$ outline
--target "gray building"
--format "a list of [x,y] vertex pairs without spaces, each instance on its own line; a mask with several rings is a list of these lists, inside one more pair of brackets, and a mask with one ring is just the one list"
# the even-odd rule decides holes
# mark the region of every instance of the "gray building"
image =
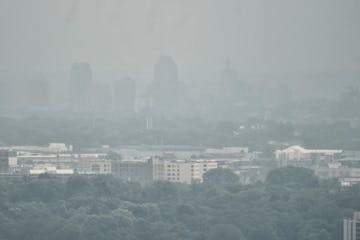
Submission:
[[87,63],[73,63],[71,67],[70,76],[70,101],[71,109],[77,111],[84,111],[91,109],[91,97],[93,80],[92,79],[92,71],[90,65]]
[[126,181],[133,181],[143,183],[147,183],[153,181],[153,163],[151,159],[147,160],[142,160],[134,161],[136,160],[128,161],[124,160],[116,161],[112,161],[112,173],[114,176]]
[[231,66],[230,61],[231,60],[227,59],[225,64],[225,68],[221,71],[221,78],[220,85],[219,89],[221,94],[225,101],[230,101],[227,103],[232,103],[237,100],[241,94],[240,93],[241,88],[240,83],[238,79],[238,75],[236,71]]
[[9,173],[9,151],[7,150],[0,150],[0,174],[5,174]]
[[360,240],[360,212],[354,212],[353,217],[352,219],[344,219],[343,222],[343,240]]
[[158,61],[154,66],[154,78],[149,90],[150,94],[153,98],[155,102],[155,107],[161,111],[168,111],[173,112],[177,109],[179,102],[179,89],[178,74],[178,70],[177,66],[173,60],[171,56],[161,56]]

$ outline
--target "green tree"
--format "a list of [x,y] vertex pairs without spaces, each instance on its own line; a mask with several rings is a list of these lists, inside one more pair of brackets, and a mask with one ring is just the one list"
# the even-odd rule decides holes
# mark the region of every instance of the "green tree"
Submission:
[[237,227],[233,225],[227,224],[219,224],[217,225],[216,225],[211,229],[209,239],[212,240],[220,240],[218,239],[225,240],[244,240],[246,239],[243,234],[241,230]]
[[239,178],[232,170],[228,169],[220,168],[216,168],[218,169],[212,169],[207,172],[203,175],[203,180],[205,184],[206,184],[213,185],[211,184],[223,186],[228,186],[236,184],[239,180]]

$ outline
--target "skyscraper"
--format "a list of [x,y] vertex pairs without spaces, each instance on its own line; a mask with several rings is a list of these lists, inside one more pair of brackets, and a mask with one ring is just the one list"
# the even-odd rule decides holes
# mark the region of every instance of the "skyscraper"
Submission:
[[91,109],[91,99],[92,83],[93,85],[92,78],[92,71],[90,65],[87,63],[73,63],[71,67],[70,78],[70,99],[71,109],[78,111],[87,111]]
[[221,77],[220,86],[221,94],[222,94],[229,100],[235,101],[235,100],[239,98],[240,93],[240,89],[237,72],[231,67],[231,64],[229,58],[226,59],[225,67],[221,72]]
[[135,81],[130,78],[123,78],[125,79],[118,80],[114,82],[113,89],[113,108],[116,113],[121,114],[126,114],[133,113],[134,111],[135,106],[136,88]]
[[155,103],[155,107],[162,111],[171,111],[173,112],[177,110],[179,98],[178,87],[179,86],[178,79],[178,70],[177,66],[173,60],[171,56],[161,56],[158,61],[154,66],[154,78],[152,83],[150,87],[150,93],[154,99]]
[[354,212],[353,217],[352,219],[344,219],[343,222],[343,240],[360,240],[360,212]]

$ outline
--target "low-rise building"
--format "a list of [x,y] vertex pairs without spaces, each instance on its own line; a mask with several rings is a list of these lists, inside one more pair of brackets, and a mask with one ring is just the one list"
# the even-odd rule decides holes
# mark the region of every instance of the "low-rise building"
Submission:
[[111,161],[107,159],[96,158],[86,157],[79,157],[77,160],[77,165],[76,172],[80,174],[111,174]]
[[321,162],[331,162],[339,158],[344,150],[322,149],[306,149],[300,146],[295,145],[282,150],[275,150],[275,156],[278,161],[280,166],[292,165],[295,166],[301,166],[303,167],[312,165]]
[[205,150],[205,154],[208,155],[215,157],[234,157],[238,158],[240,157],[244,157],[249,153],[249,149],[246,147],[224,147],[222,148],[209,148]]
[[328,164],[328,166],[318,167],[314,168],[314,171],[315,175],[321,179],[330,179],[334,178],[338,179],[343,178],[360,178],[360,168],[351,168],[344,166],[343,166],[339,163],[335,163],[331,164]]
[[174,182],[187,183],[189,184],[193,182],[203,182],[203,174],[210,170],[218,167],[217,162],[215,161],[204,161],[200,160],[194,161],[190,161],[180,160],[172,161],[154,160],[153,164],[153,168],[154,180],[158,180]]
[[111,162],[112,174],[116,177],[118,177],[126,181],[135,181],[143,183],[149,182],[153,180],[153,166],[151,158],[146,160],[115,160]]
[[56,166],[50,165],[38,165],[33,168],[29,170],[29,174],[32,175],[36,175],[43,174],[48,173],[46,174],[64,175],[69,175],[74,174],[74,170],[70,168],[57,168]]

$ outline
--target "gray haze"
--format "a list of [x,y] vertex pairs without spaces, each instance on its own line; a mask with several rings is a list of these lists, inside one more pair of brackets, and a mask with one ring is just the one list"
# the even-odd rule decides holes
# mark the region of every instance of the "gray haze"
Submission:
[[356,0],[339,1],[335,0],[298,0],[260,0],[198,0],[146,0],[142,1],[124,0],[63,0],[59,1],[37,0],[0,0],[0,65],[2,70],[50,72],[55,71],[68,71],[71,63],[81,61],[90,62],[94,71],[117,71],[126,74],[143,74],[151,76],[154,62],[161,55],[172,55],[182,72],[218,71],[222,66],[226,57],[230,55],[234,69],[243,72],[318,72],[360,70],[360,27],[360,2]]

